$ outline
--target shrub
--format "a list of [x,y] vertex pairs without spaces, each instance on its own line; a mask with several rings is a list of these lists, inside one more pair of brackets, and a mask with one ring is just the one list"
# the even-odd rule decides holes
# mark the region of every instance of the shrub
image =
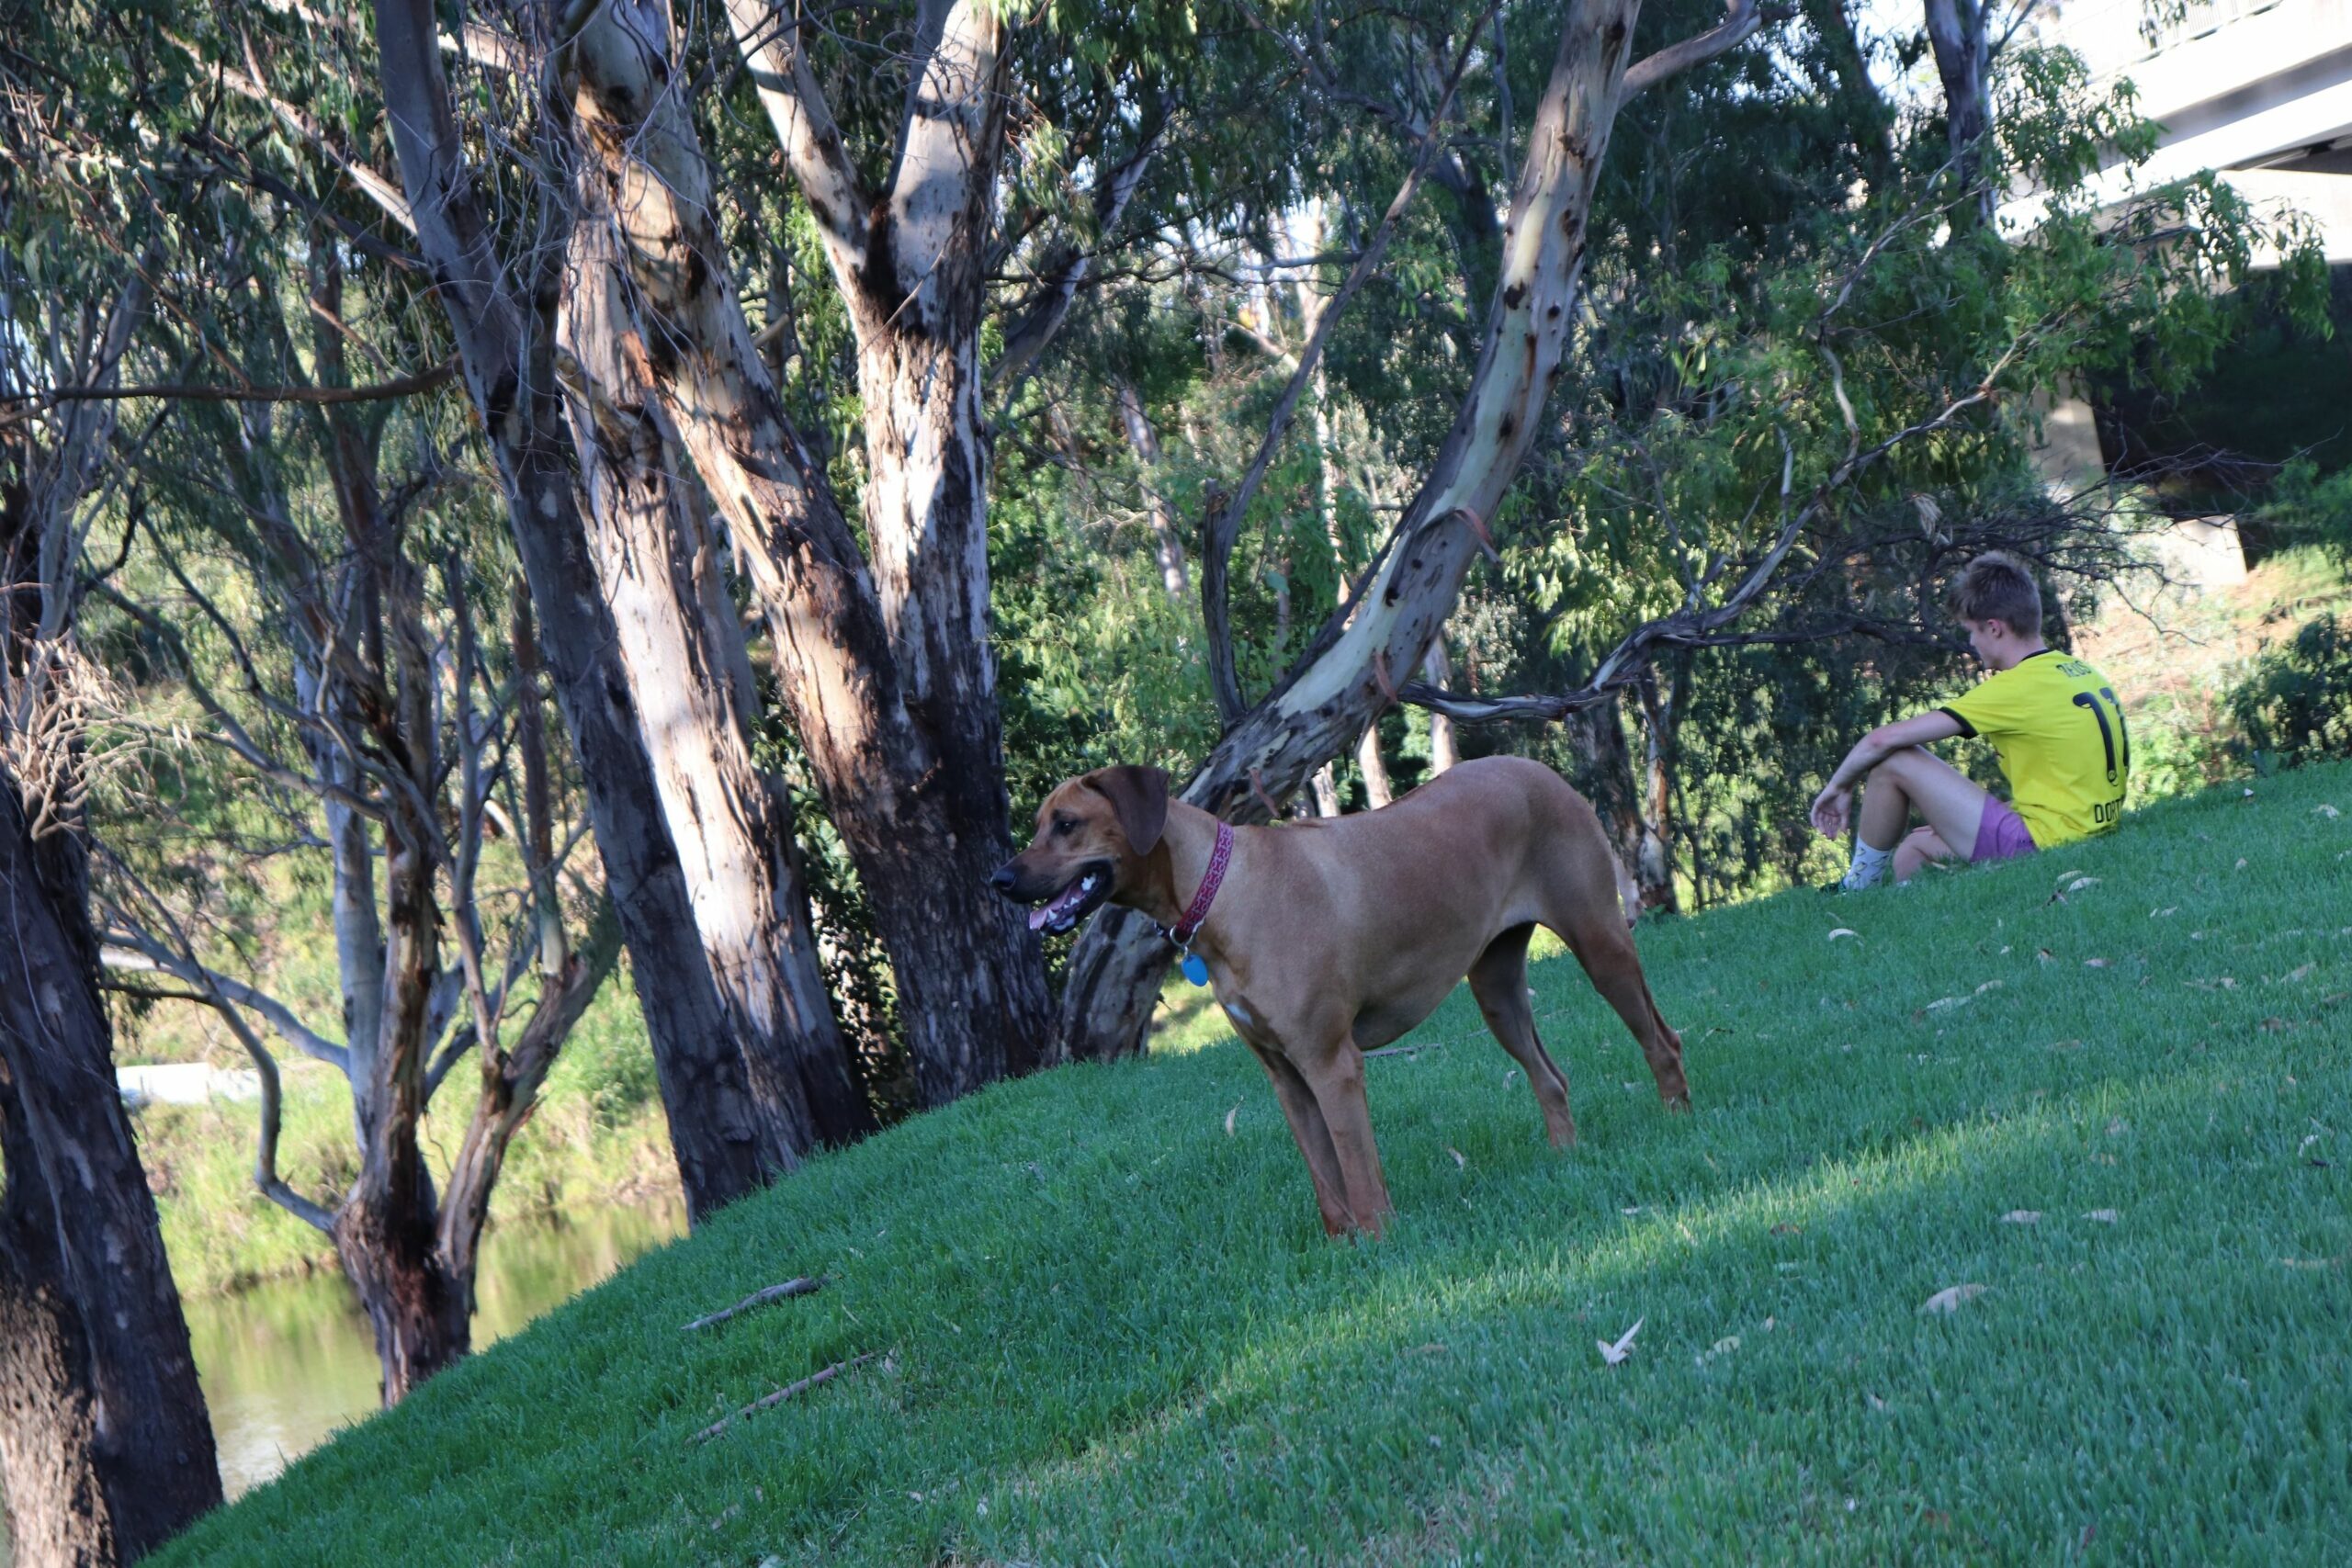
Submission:
[[2265,652],[2247,677],[2232,691],[2228,703],[2250,761],[2265,772],[2273,761],[2291,765],[2314,759],[2352,757],[2352,625],[2331,613],[2304,623],[2287,645]]

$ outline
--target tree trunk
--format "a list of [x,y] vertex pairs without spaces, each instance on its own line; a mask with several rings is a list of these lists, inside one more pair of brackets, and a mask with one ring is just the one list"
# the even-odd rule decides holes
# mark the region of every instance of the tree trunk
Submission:
[[384,0],[376,9],[387,117],[404,188],[463,362],[469,392],[484,424],[538,621],[553,686],[584,782],[594,830],[630,960],[690,1217],[697,1220],[763,1184],[763,1128],[750,1095],[743,1055],[729,1032],[697,937],[694,911],[640,736],[639,717],[576,506],[552,360],[552,286],[520,301],[506,288],[458,138],[440,63],[435,11],[427,0]]
[[620,944],[609,897],[596,914],[582,952],[559,957],[552,971],[541,970],[541,990],[531,1016],[513,1046],[481,1051],[476,1103],[440,1201],[436,1254],[444,1272],[456,1288],[469,1319],[475,1306],[474,1290],[480,1246],[494,1186],[512,1140],[536,1106],[537,1093],[561,1045],[611,971]]
[[1639,687],[1644,718],[1647,798],[1646,827],[1634,869],[1643,908],[1676,911],[1679,908],[1673,870],[1673,775],[1676,726],[1679,716],[1679,688],[1673,699],[1660,695],[1654,671],[1645,671]]
[[[1430,777],[1435,777],[1449,770],[1460,761],[1454,723],[1451,717],[1432,711],[1430,715]],[[1451,671],[1443,635],[1432,638],[1422,662],[1423,679],[1441,689],[1451,689]]]
[[1356,758],[1365,784],[1368,808],[1377,810],[1388,805],[1394,800],[1393,788],[1380,748],[1377,720],[1367,726],[1356,746]]
[[18,1562],[115,1562],[116,1557],[79,1556],[107,1542],[122,1562],[139,1558],[221,1499],[214,1444],[153,1200],[115,1080],[109,1021],[96,987],[97,945],[88,922],[80,845],[68,829],[34,840],[15,778],[0,771],[0,948],[11,977],[0,989],[0,1050],[6,1189],[0,1203],[0,1416],[11,1510],[24,1524]]
[[741,640],[729,606],[705,605],[695,559],[712,547],[682,493],[650,408],[640,356],[628,354],[629,314],[609,221],[593,210],[576,226],[558,328],[573,444],[580,459],[584,516],[639,711],[641,733],[692,902],[701,945],[731,1033],[741,1045],[763,1136],[760,1152],[769,1176],[790,1170],[816,1145],[847,1144],[876,1126],[835,1021],[793,851],[792,814],[782,786],[755,765],[737,671]]
[[1341,806],[1338,790],[1335,765],[1328,762],[1312,775],[1311,783],[1316,815],[1328,819],[1341,816]]
[[[1593,190],[1613,122],[1639,0],[1596,0],[1568,11],[1548,86],[1536,114],[1503,242],[1503,264],[1482,350],[1456,423],[1375,565],[1282,683],[1231,728],[1182,793],[1187,802],[1236,820],[1254,818],[1253,777],[1276,798],[1295,789],[1315,768],[1352,742],[1385,704],[1396,678],[1414,670],[1452,609],[1480,539],[1532,442],[1566,352]],[[1066,970],[1063,1037],[1075,1055],[1110,1057],[1140,1050],[1144,1025],[1172,952],[1146,921],[1096,917]]]
[[[650,375],[669,437],[690,457],[723,515],[775,635],[780,685],[833,822],[849,848],[893,967],[922,1104],[935,1105],[1039,1063],[1053,1029],[1040,948],[1017,909],[988,891],[987,878],[1011,852],[987,619],[982,456],[973,350],[918,286],[901,297],[906,319],[861,348],[874,474],[867,486],[867,517],[879,564],[869,579],[852,532],[756,357],[714,225],[709,171],[693,127],[668,85],[669,23],[660,6],[648,0],[600,6],[564,51],[585,152],[601,177],[639,298]],[[904,215],[876,226],[886,282],[919,259],[926,230]],[[954,226],[933,208],[923,222]]]
[[409,1188],[356,1194],[336,1213],[334,1237],[342,1268],[370,1323],[379,1359],[379,1395],[385,1408],[396,1404],[424,1382],[470,1352],[469,1290],[446,1269],[437,1248],[432,1192],[420,1163]]
[[1996,194],[1984,182],[1984,141],[1990,128],[1989,42],[1983,0],[1926,0],[1927,29],[1945,96],[1948,135],[1957,183],[1969,198],[1951,210],[1954,229],[1973,227],[1991,220]]
[[66,1285],[56,1237],[56,1213],[5,1054],[0,1054],[0,1483],[6,1489],[7,1546],[19,1568],[106,1568],[120,1561],[111,1498],[100,1463],[97,1408],[85,1338]]
[[1184,550],[1174,509],[1160,486],[1159,471],[1163,460],[1163,451],[1134,384],[1121,377],[1114,383],[1123,423],[1137,464],[1155,543],[1155,553],[1165,591],[1171,601],[1181,604],[1189,599],[1189,588]]
[[1647,833],[1618,700],[1613,693],[1603,701],[1571,712],[1561,722],[1579,761],[1575,781],[1589,799],[1618,857],[1630,873],[1639,866]]

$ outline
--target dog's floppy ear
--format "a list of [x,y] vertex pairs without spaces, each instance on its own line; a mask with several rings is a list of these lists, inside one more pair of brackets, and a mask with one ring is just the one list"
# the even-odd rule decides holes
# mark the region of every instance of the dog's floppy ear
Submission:
[[1121,765],[1100,770],[1085,778],[1084,784],[1108,798],[1132,852],[1139,856],[1148,854],[1159,844],[1164,830],[1169,799],[1168,776],[1162,769],[1148,766]]

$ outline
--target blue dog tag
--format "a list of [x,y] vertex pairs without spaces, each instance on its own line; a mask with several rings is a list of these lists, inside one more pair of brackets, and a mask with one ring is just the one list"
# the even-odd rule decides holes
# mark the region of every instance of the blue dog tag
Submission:
[[1182,958],[1180,967],[1186,979],[1196,987],[1204,986],[1208,983],[1209,974],[1205,961],[1196,954],[1187,953]]

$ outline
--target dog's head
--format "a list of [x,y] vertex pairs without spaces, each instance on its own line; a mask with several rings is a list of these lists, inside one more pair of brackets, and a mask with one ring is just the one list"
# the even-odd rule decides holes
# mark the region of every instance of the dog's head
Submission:
[[989,884],[997,892],[1032,907],[1029,928],[1051,934],[1065,933],[1118,892],[1133,886],[1163,833],[1169,802],[1168,776],[1159,768],[1117,765],[1081,775],[1057,786],[1039,808],[1033,843],[994,873]]

